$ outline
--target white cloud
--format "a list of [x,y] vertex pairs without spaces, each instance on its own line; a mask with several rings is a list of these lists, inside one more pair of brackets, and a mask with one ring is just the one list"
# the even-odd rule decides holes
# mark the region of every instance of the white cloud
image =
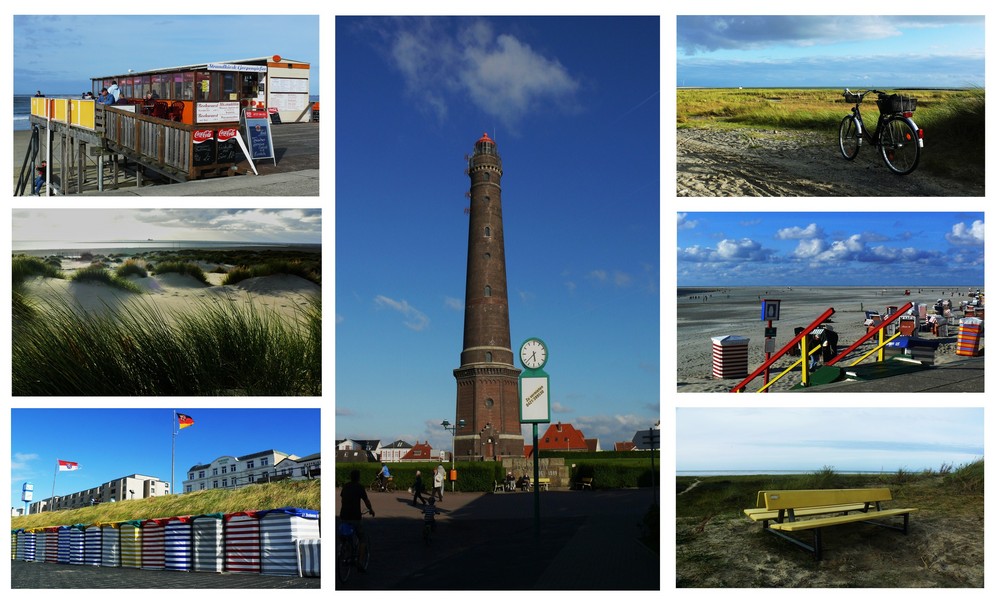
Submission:
[[781,229],[777,232],[776,237],[781,240],[796,239],[819,239],[824,237],[823,229],[814,223],[810,223],[806,228],[796,227],[790,227]]
[[378,295],[375,299],[376,306],[380,308],[388,308],[402,314],[405,319],[403,323],[407,327],[415,331],[421,331],[429,325],[430,320],[424,313],[411,306],[405,300],[397,301],[382,295]]
[[697,227],[699,221],[693,220],[687,220],[687,213],[677,213],[677,226],[678,230],[688,229],[692,229]]
[[455,298],[449,297],[445,297],[444,303],[446,308],[454,310],[463,310],[465,306],[463,300]]
[[953,245],[966,246],[980,246],[984,245],[985,237],[985,223],[981,220],[976,220],[968,227],[964,222],[953,225],[950,233],[946,237],[947,241]]
[[33,453],[26,454],[22,453],[14,453],[11,462],[11,470],[23,470],[28,467],[30,462],[38,459],[38,455]]

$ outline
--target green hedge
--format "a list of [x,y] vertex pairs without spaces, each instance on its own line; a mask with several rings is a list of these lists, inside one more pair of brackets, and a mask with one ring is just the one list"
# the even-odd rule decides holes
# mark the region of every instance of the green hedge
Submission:
[[[648,462],[650,458],[650,451],[608,451],[594,452],[542,450],[540,453],[540,458],[563,458],[569,460],[595,460],[618,459],[644,459]],[[656,459],[660,458],[660,453],[658,450],[653,452]]]
[[[648,465],[638,465],[630,461],[626,464],[606,463],[577,463],[570,478],[573,483],[579,482],[583,478],[593,478],[593,488],[600,489],[642,488],[652,486],[652,468]],[[660,471],[657,466],[656,471]]]
[[[458,462],[455,467],[458,473],[458,479],[455,485],[455,491],[474,492],[493,492],[494,482],[502,480],[504,473],[502,465],[498,462]],[[430,492],[433,488],[433,474],[438,465],[445,465],[446,476],[450,476],[451,464],[439,464],[439,462],[405,462],[387,464],[397,488],[405,490],[413,486],[416,470],[420,471],[426,490]],[[335,480],[338,488],[348,483],[351,469],[359,469],[361,473],[361,483],[367,488],[381,469],[381,463],[337,463],[335,467]],[[449,492],[452,488],[450,482],[446,481],[445,487]]]

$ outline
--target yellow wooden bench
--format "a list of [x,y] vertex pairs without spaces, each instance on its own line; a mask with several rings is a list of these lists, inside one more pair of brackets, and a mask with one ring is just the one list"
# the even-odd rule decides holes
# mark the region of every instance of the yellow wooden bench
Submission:
[[[917,512],[917,508],[882,509],[882,504],[893,500],[889,488],[864,488],[860,489],[789,490],[759,491],[757,498],[757,507],[743,510],[751,520],[762,522],[764,530],[777,535],[813,553],[816,560],[822,560],[821,528],[857,522],[866,522],[908,533],[909,513]],[[789,534],[801,530],[813,530],[813,541],[811,545]],[[878,523],[872,520],[902,516],[902,526]]]
[[[543,490],[548,491],[551,483],[551,478],[538,478],[538,486]],[[534,484],[533,483],[529,485],[529,488],[533,488]]]

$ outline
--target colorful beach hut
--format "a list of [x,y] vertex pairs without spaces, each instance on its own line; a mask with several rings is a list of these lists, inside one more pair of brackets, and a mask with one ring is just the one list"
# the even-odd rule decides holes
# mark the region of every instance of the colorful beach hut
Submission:
[[225,570],[229,572],[260,573],[260,532],[259,511],[244,511],[224,515],[224,536],[226,565]]
[[208,514],[194,517],[192,521],[193,570],[199,572],[223,572],[225,551],[223,545],[223,514]]
[[102,530],[100,524],[92,524],[85,527],[84,532],[84,555],[83,564],[88,565],[97,566],[101,566],[102,538]]
[[181,571],[190,571],[192,567],[192,528],[190,516],[168,518],[164,528],[164,566],[166,570]]
[[165,526],[168,519],[149,519],[142,522],[141,527],[142,534],[141,555],[141,569],[146,570],[163,570],[165,565]]
[[70,558],[70,525],[64,525],[57,528],[57,562],[60,564],[69,564]]
[[120,550],[121,566],[124,567],[141,568],[142,538],[141,528],[142,520],[132,520],[119,524]]
[[11,529],[11,560],[23,559],[18,557],[18,544],[20,535],[25,529]]
[[48,535],[45,529],[37,529],[35,534],[36,536],[36,562],[45,562]]
[[320,539],[301,539],[296,541],[298,561],[299,576],[306,577],[319,577],[321,565],[320,558]]
[[36,533],[37,529],[27,529],[19,538],[18,548],[23,552],[23,556],[22,560],[27,561],[36,561],[36,541],[37,537]]
[[45,530],[46,540],[44,561],[48,563],[58,563],[59,543],[59,533],[60,527],[47,527]]
[[69,525],[69,538],[70,542],[69,555],[69,563],[76,565],[83,565],[85,552],[85,525],[81,524]]
[[121,566],[121,559],[120,536],[119,523],[101,523],[102,543],[100,564],[104,567],[116,567]]
[[319,511],[286,507],[260,512],[261,554],[261,575],[299,576],[296,540],[320,539],[319,520]]

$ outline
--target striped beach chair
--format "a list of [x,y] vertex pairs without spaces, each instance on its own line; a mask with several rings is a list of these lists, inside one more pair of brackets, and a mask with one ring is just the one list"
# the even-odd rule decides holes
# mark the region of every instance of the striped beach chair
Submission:
[[70,552],[71,546],[70,531],[71,527],[68,525],[64,525],[57,528],[57,562],[60,564],[69,564],[70,560]]
[[165,562],[164,566],[166,570],[181,571],[190,571],[192,567],[192,528],[190,516],[168,518],[164,528],[165,552]]
[[165,566],[165,526],[168,519],[149,519],[142,522],[141,566],[142,570],[163,570]]
[[225,570],[229,572],[248,573],[260,573],[260,524],[257,510],[224,514],[224,538],[226,562]]
[[260,512],[261,552],[261,575],[299,576],[296,541],[319,539],[319,511],[285,507]]
[[100,523],[102,538],[101,559],[100,564],[104,567],[117,567],[121,566],[121,552],[119,523],[113,522],[109,523]]
[[69,563],[75,565],[83,565],[85,553],[85,525],[81,524],[77,524],[69,526],[69,538],[70,542],[69,555]]
[[84,531],[84,558],[83,563],[86,565],[101,566],[102,538],[102,530],[100,524],[92,524],[87,526]]
[[142,545],[141,520],[132,520],[119,524],[120,547],[121,567],[141,568]]

